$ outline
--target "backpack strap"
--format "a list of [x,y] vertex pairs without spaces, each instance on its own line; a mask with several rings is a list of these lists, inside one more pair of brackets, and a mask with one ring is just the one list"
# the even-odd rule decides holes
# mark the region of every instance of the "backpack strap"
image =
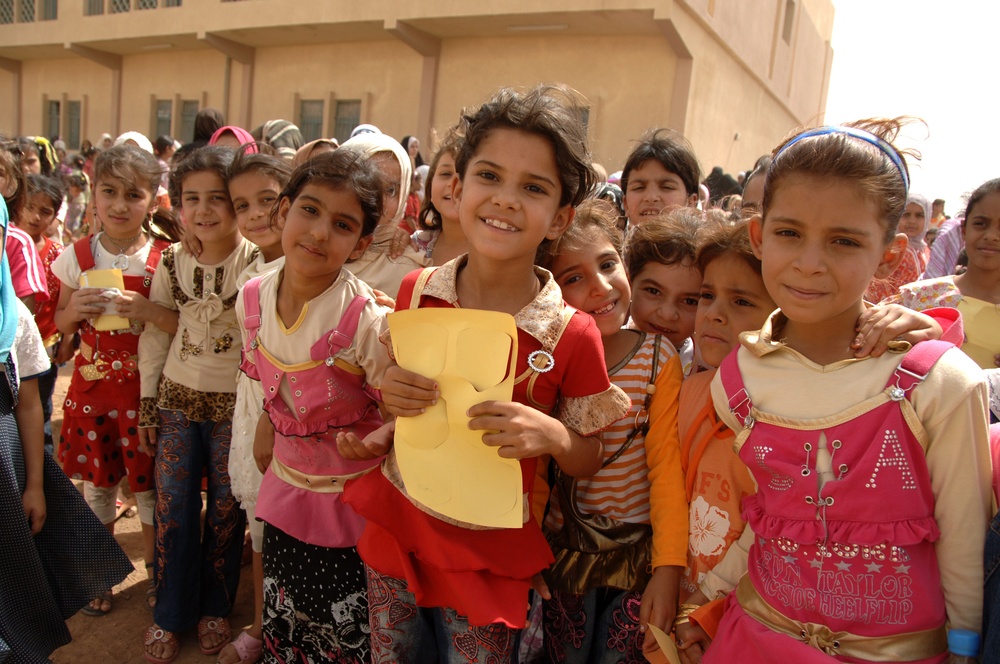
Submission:
[[143,283],[146,288],[150,288],[152,281],[152,277],[160,262],[162,252],[169,244],[165,240],[155,239],[154,240],[148,254],[146,263]]
[[913,389],[925,380],[931,369],[946,351],[954,347],[951,343],[939,340],[932,340],[918,343],[907,352],[900,364],[890,377],[886,385],[890,398],[896,401],[908,398]]
[[90,244],[94,236],[88,235],[74,242],[73,247],[81,272],[85,272],[95,267],[95,261]]
[[653,396],[656,390],[656,380],[658,375],[659,361],[659,355],[662,335],[658,334],[654,338],[654,346],[649,377],[646,387],[644,401],[636,415],[633,428],[618,450],[602,463],[602,468],[609,466],[630,448],[640,433],[644,438],[649,429],[649,410]]
[[746,428],[751,428],[755,422],[751,414],[753,403],[750,396],[745,387],[738,363],[738,353],[739,347],[737,347],[724,359],[719,368],[719,374],[728,398],[729,411],[738,418]]
[[314,361],[323,361],[329,366],[333,365],[335,355],[351,344],[358,327],[361,315],[365,306],[371,301],[363,295],[356,295],[348,306],[340,320],[338,326],[319,339],[311,348],[310,355]]
[[242,289],[244,308],[244,317],[243,324],[247,334],[247,339],[241,352],[242,358],[240,368],[246,375],[255,380],[260,380],[256,365],[251,358],[258,346],[257,335],[261,322],[259,292],[261,277],[256,277],[246,282]]
[[411,309],[419,308],[420,298],[427,282],[434,272],[436,271],[437,267],[429,267],[421,270],[414,284],[411,296],[409,307]]

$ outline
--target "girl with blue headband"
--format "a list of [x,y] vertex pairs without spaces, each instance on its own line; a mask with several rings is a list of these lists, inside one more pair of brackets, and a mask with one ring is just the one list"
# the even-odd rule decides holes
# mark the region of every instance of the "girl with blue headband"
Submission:
[[[134,568],[125,554],[90,509],[79,492],[43,447],[42,411],[36,378],[48,368],[49,361],[33,318],[14,293],[5,254],[0,251],[0,550],[3,560],[0,566],[0,661],[47,662],[49,654],[72,639],[64,621],[102,591],[123,581]],[[6,238],[8,223],[8,204],[16,215],[25,190],[16,143],[0,136],[0,190],[5,196],[0,202],[0,248]]]
[[[901,154],[891,143],[901,128],[899,121],[863,121],[847,127],[825,127],[798,134],[776,150],[766,176],[762,212],[749,221],[749,233],[766,288],[778,307],[759,331],[741,334],[741,346],[724,360],[710,388],[718,415],[737,434],[734,447],[753,475],[759,491],[742,504],[747,529],[722,563],[706,576],[692,604],[729,593],[721,625],[702,662],[793,662],[797,663],[898,661],[940,664],[949,658],[949,629],[979,631],[981,623],[983,542],[992,511],[985,383],[972,360],[946,342],[899,343],[882,357],[854,358],[857,319],[867,308],[862,295],[872,278],[890,275],[900,261],[907,240],[895,231],[906,203],[909,175]],[[705,644],[685,631],[681,647],[688,661],[696,661]]]

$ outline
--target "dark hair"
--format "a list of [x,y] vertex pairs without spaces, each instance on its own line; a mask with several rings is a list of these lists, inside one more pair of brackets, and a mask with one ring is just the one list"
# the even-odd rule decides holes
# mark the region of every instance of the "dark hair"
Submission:
[[708,265],[718,258],[729,255],[742,259],[757,275],[762,275],[762,263],[753,253],[748,231],[747,220],[740,220],[733,223],[728,215],[720,211],[711,210],[705,213],[705,219],[696,259],[699,269],[704,273]]
[[424,187],[424,198],[417,219],[418,226],[426,231],[442,227],[443,223],[440,213],[431,201],[433,181],[443,155],[451,155],[454,160],[458,151],[458,137],[450,130],[440,148],[431,161]]
[[459,179],[464,179],[466,168],[484,140],[496,129],[512,129],[543,137],[552,147],[560,182],[560,206],[580,204],[596,182],[582,116],[585,107],[579,94],[565,86],[541,85],[526,91],[503,88],[496,92],[489,101],[476,108],[463,110],[457,129],[461,142],[455,159]]
[[219,175],[223,182],[227,183],[228,172],[236,152],[233,148],[218,146],[205,146],[192,151],[173,167],[170,177],[170,195],[172,206],[180,209],[183,180],[189,175],[196,172],[211,171]]
[[33,137],[18,137],[18,142],[24,155],[31,153],[35,154],[39,159],[41,174],[46,176],[51,174],[55,166],[54,160],[56,155],[50,153],[51,147],[47,144],[44,146],[37,143]]
[[165,151],[174,145],[174,139],[168,135],[161,135],[157,137],[153,143],[154,152],[157,157],[161,157]]
[[[347,149],[339,149],[332,152],[322,153],[306,162],[294,170],[279,197],[279,202],[287,198],[292,203],[301,193],[304,187],[310,184],[353,193],[356,197],[362,210],[363,218],[361,238],[373,234],[382,215],[384,185],[380,170],[375,162],[363,154]],[[273,212],[271,222],[275,222]]]
[[67,188],[71,186],[75,186],[81,189],[86,189],[88,184],[87,176],[81,172],[72,172],[66,179]]
[[10,219],[17,219],[21,209],[27,197],[27,185],[21,164],[23,153],[20,143],[17,139],[0,134],[0,178],[12,181],[15,186],[15,190],[9,198],[5,197],[5,201]]
[[288,161],[273,154],[273,149],[263,144],[257,144],[258,152],[249,153],[245,150],[247,143],[237,150],[232,162],[229,166],[226,177],[227,182],[238,176],[248,173],[258,173],[276,180],[281,188],[287,184],[292,173],[292,169]]
[[[408,156],[409,154],[408,141],[416,137],[411,135],[407,135],[399,142]],[[414,170],[418,167],[424,165],[425,163],[421,154],[418,149],[418,153],[414,159]]]
[[970,194],[967,201],[965,212],[961,221],[961,225],[963,232],[966,227],[967,221],[971,216],[973,209],[983,198],[989,194],[1000,192],[1000,178],[996,178],[983,183]]
[[765,222],[776,192],[784,178],[794,175],[806,175],[827,180],[838,178],[846,180],[858,187],[866,198],[875,204],[878,216],[886,225],[885,242],[891,241],[906,205],[907,189],[905,181],[909,176],[904,155],[919,156],[911,151],[900,151],[891,144],[909,118],[859,120],[846,125],[869,133],[881,140],[898,156],[903,172],[883,148],[844,132],[834,131],[793,141],[802,131],[797,131],[774,150],[771,164],[767,170],[761,213]]
[[556,257],[568,250],[580,249],[588,242],[590,229],[595,229],[602,233],[621,256],[623,246],[623,235],[617,224],[619,216],[615,207],[612,203],[599,199],[590,198],[581,203],[577,208],[573,222],[562,236],[548,244],[545,252],[538,257],[537,264],[549,270]]
[[[92,184],[95,188],[101,178],[114,178],[133,188],[150,192],[152,201],[156,199],[161,180],[162,168],[154,156],[148,152],[129,143],[122,143],[99,153],[94,163]],[[181,227],[173,212],[159,206],[153,214],[150,223],[144,222],[144,229],[153,237],[172,242],[178,241],[182,234]]]
[[702,213],[696,209],[687,207],[673,209],[631,229],[626,239],[624,257],[626,266],[630,279],[634,279],[648,263],[654,262],[669,266],[674,265],[690,266],[696,263],[699,237],[702,231],[703,221]]
[[659,162],[665,169],[681,178],[688,196],[698,194],[701,177],[700,167],[694,152],[687,140],[680,134],[671,130],[660,128],[646,133],[627,158],[620,181],[621,188],[627,195],[628,189],[628,182],[631,171],[651,160]]
[[945,200],[940,198],[933,200],[932,203],[934,205],[939,205],[944,206],[945,204]]
[[193,139],[195,142],[202,141],[207,143],[215,132],[225,124],[224,116],[218,109],[208,107],[198,111],[195,118]]
[[62,204],[65,193],[61,180],[48,176],[29,174],[27,177],[29,195],[41,194],[47,198],[57,214]]
[[752,171],[745,176],[743,186],[741,191],[741,195],[745,195],[747,187],[749,186],[750,181],[754,178],[766,175],[767,170],[770,165],[772,160],[770,155],[764,155],[758,159]]

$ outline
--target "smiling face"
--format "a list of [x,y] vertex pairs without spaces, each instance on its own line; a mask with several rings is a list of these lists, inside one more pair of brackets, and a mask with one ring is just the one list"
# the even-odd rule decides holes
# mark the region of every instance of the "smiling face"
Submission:
[[539,136],[513,129],[494,129],[481,142],[476,153],[470,158],[463,180],[455,180],[453,198],[457,201],[460,224],[470,244],[470,253],[494,261],[521,260],[533,264],[535,252],[544,239],[556,239],[573,219],[573,211],[570,205],[560,205],[561,185],[553,148],[547,140]]
[[963,229],[970,270],[974,269],[995,272],[1000,269],[1000,191],[984,195],[973,207],[964,223]]
[[924,208],[919,204],[915,202],[910,202],[906,206],[898,225],[898,231],[905,234],[911,241],[919,241],[923,239],[927,226],[926,214]]
[[113,177],[107,176],[100,179],[95,183],[93,196],[96,214],[101,223],[102,231],[115,238],[131,237],[137,233],[146,217],[155,209],[155,198],[152,190],[140,188]]
[[593,317],[602,335],[606,337],[617,333],[627,321],[631,294],[624,266],[617,251],[605,233],[596,227],[591,227],[576,243],[578,247],[564,248],[552,262],[551,271],[560,287],[567,303]]
[[203,244],[229,241],[238,230],[232,204],[226,184],[219,174],[212,170],[192,171],[184,177],[181,187],[181,213],[187,226]]
[[693,334],[702,278],[701,272],[696,265],[688,263],[667,265],[656,262],[649,262],[637,273],[632,281],[633,302],[631,312],[633,323],[641,330],[650,334],[663,334],[677,349]]
[[657,159],[648,159],[630,172],[625,193],[625,207],[630,223],[639,224],[658,215],[665,210],[692,205],[696,202],[697,196],[693,194],[689,196],[686,192],[683,181],[679,175],[667,170]]
[[293,201],[286,197],[280,201],[277,218],[281,231],[281,242],[286,258],[286,269],[303,278],[323,280],[332,283],[347,260],[361,257],[371,240],[371,235],[361,237],[364,217],[357,195],[345,188],[335,188],[307,183]]
[[755,254],[763,261],[763,277],[767,290],[789,320],[802,326],[819,325],[825,333],[852,334],[855,323],[864,308],[862,297],[873,277],[885,278],[896,268],[905,248],[905,236],[899,234],[890,244],[885,241],[886,223],[880,219],[876,205],[849,181],[793,174],[782,181],[772,200],[765,220],[755,217],[748,223]]
[[431,202],[443,220],[455,221],[458,217],[457,207],[452,197],[453,184],[456,177],[455,161],[453,155],[446,153],[440,157],[431,182]]
[[694,336],[697,352],[706,366],[718,367],[726,356],[738,345],[740,332],[761,329],[768,315],[777,307],[766,291],[762,277],[739,255],[730,253],[721,255],[706,266],[697,311]]
[[271,214],[281,190],[279,183],[272,177],[258,171],[249,171],[232,178],[228,185],[238,226],[241,234],[260,248],[269,248],[280,244],[280,231],[270,223]]

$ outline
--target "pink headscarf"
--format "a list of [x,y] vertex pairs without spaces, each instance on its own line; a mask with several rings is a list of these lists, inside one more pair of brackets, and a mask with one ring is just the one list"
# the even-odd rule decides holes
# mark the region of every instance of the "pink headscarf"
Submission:
[[255,140],[249,132],[240,127],[227,125],[220,128],[213,133],[209,141],[208,145],[216,145],[221,137],[228,132],[233,134],[239,141],[241,145],[245,145],[244,154],[256,154],[258,151]]

